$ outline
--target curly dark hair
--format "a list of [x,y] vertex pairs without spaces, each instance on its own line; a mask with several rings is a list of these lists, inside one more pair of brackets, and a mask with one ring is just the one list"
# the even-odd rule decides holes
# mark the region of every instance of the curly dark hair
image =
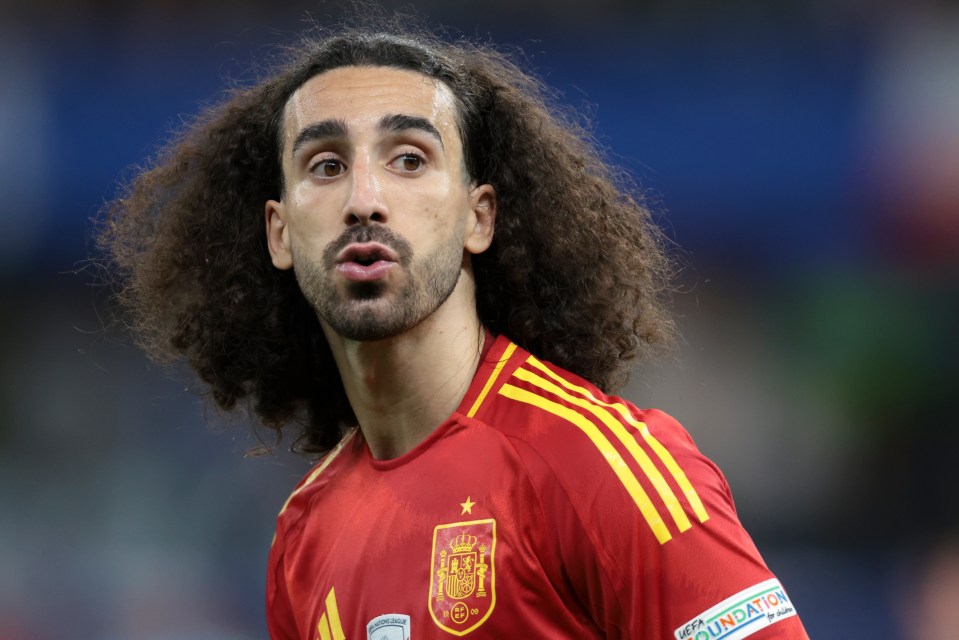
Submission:
[[283,194],[282,135],[284,106],[299,86],[319,73],[343,66],[374,65],[415,71],[443,82],[456,97],[467,170],[473,182],[492,184],[497,194],[496,232],[490,249],[473,258],[480,321],[494,334],[504,334],[522,347],[609,390],[625,383],[632,361],[668,343],[673,330],[664,299],[671,273],[661,234],[623,172],[606,163],[585,127],[557,106],[554,94],[505,55],[487,44],[443,38],[428,31],[394,23],[385,27],[344,27],[332,33],[309,32],[287,49],[275,71],[254,86],[232,90],[221,104],[207,109],[166,145],[150,168],[141,172],[102,213],[99,246],[107,255],[126,317],[141,346],[160,363],[184,358],[210,388],[214,402],[227,411],[245,401],[280,441],[284,429],[296,430],[294,448],[304,454],[320,454],[333,446],[356,420],[314,310],[303,296],[291,271],[280,271],[272,266],[264,229],[264,204]]

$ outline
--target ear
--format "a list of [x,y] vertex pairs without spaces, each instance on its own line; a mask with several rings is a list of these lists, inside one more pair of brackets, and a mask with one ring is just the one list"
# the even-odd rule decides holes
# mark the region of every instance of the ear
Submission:
[[474,187],[470,193],[470,203],[472,214],[464,245],[466,250],[472,254],[479,254],[487,250],[492,242],[494,233],[496,212],[496,193],[492,185],[485,184]]
[[275,267],[282,270],[289,270],[293,265],[289,239],[289,229],[286,222],[286,214],[284,205],[282,201],[270,200],[266,202],[265,211],[266,232],[268,241],[269,250]]

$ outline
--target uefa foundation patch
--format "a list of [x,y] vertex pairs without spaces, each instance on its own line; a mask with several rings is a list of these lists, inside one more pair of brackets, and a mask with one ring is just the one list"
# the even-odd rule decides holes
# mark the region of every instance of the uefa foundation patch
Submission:
[[778,580],[770,579],[740,592],[706,611],[675,630],[675,640],[739,640],[748,636],[783,619],[796,615],[796,611],[791,601]]

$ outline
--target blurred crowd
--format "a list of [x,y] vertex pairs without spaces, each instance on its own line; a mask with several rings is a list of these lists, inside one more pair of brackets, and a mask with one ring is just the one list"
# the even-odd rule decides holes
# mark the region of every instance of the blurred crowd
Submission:
[[[731,2],[528,2],[434,0],[411,5],[430,23],[446,25],[451,35],[493,40],[525,60],[571,110],[591,119],[598,144],[631,175],[670,238],[680,270],[675,302],[683,339],[671,359],[639,367],[623,394],[640,406],[657,406],[676,416],[727,476],[745,525],[790,593],[812,638],[926,639],[953,637],[959,623],[959,488],[951,463],[959,453],[959,425],[954,408],[959,378],[959,10],[947,2]],[[311,23],[335,21],[339,5],[230,1],[129,3],[7,0],[0,8],[0,188],[5,226],[0,241],[0,635],[2,639],[241,640],[265,637],[263,582],[275,515],[307,464],[278,445],[274,454],[246,456],[262,443],[245,415],[218,415],[187,372],[150,364],[112,320],[110,290],[99,283],[92,240],[98,210],[174,131],[229,86],[252,79],[251,63],[268,63],[270,48]]]

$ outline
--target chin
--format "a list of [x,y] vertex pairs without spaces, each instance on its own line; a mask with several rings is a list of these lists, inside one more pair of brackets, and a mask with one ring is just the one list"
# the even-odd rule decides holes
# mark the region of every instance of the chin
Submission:
[[360,300],[343,306],[353,307],[348,309],[340,308],[321,315],[325,323],[338,335],[351,340],[367,342],[383,340],[403,334],[413,328],[421,320],[409,309],[399,308],[394,304],[381,298],[371,300]]

